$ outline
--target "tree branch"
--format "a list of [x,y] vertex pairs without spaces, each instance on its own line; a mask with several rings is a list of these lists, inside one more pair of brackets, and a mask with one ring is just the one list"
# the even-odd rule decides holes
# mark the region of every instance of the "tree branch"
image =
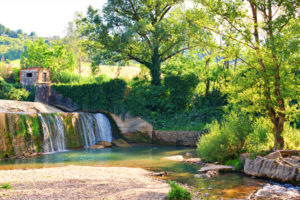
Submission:
[[184,48],[175,52],[172,54],[171,54],[165,58],[161,60],[163,61],[161,62],[163,62],[178,54],[186,50],[194,48],[195,47],[188,47]]

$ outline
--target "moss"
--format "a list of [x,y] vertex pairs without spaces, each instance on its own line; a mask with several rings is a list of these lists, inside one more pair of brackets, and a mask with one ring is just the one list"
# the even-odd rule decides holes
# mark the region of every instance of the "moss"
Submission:
[[83,146],[82,143],[82,139],[84,138],[80,138],[80,136],[77,131],[72,122],[72,114],[69,114],[64,117],[63,116],[63,120],[66,130],[65,137],[67,141],[67,147],[70,148],[78,148]]

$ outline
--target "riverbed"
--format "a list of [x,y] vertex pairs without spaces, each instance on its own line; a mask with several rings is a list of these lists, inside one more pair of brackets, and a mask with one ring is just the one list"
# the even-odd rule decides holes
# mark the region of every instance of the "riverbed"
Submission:
[[67,166],[71,165],[78,166],[109,167],[120,167],[141,168],[156,172],[165,171],[169,173],[165,179],[171,179],[193,187],[196,192],[207,193],[210,199],[215,199],[223,197],[225,199],[245,199],[254,191],[261,187],[264,181],[259,179],[254,179],[239,173],[231,173],[221,174],[216,177],[208,179],[202,178],[195,178],[194,176],[200,168],[200,165],[189,164],[184,162],[172,161],[163,158],[167,156],[180,155],[186,155],[187,153],[190,155],[197,156],[194,148],[173,147],[163,146],[133,146],[129,148],[120,148],[116,147],[103,149],[83,150],[75,150],[49,154],[45,154],[37,158],[26,159],[8,160],[0,161],[0,170],[25,169],[50,168]]

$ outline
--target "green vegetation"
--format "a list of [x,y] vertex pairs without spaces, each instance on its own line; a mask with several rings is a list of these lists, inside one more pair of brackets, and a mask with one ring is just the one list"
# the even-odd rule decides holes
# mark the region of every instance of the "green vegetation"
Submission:
[[193,196],[192,193],[191,193],[186,189],[176,183],[177,182],[170,181],[168,182],[171,187],[171,191],[168,194],[167,199],[170,200],[191,200]]
[[0,186],[1,189],[11,189],[12,187],[10,183],[8,182],[9,183],[5,183]]

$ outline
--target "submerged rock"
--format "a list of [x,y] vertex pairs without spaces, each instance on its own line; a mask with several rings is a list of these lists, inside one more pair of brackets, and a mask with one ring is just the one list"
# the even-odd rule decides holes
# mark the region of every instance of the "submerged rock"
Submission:
[[202,160],[199,158],[188,158],[190,159],[186,159],[185,162],[193,164],[198,164],[199,165],[203,164]]
[[104,146],[96,144],[97,145],[93,145],[88,148],[90,149],[101,149],[106,148]]
[[247,159],[244,166],[244,171],[246,174],[258,177],[264,177],[269,178],[273,180],[284,182],[295,182],[298,175],[298,169],[299,165],[293,164],[283,159],[281,160],[268,159],[268,158],[258,156],[255,160]]
[[219,174],[218,171],[208,171],[204,174],[196,174],[195,177],[198,178],[211,178],[217,176]]
[[112,147],[112,143],[106,141],[102,141],[96,144],[99,145],[106,147]]
[[235,170],[233,166],[221,165],[211,164],[207,164],[199,170],[198,171],[198,172],[203,173],[205,173],[209,171],[227,172],[230,172]]
[[267,184],[257,191],[248,197],[249,200],[264,200],[268,199],[277,200],[299,200],[300,198],[300,194],[299,190],[298,190],[293,187],[285,187],[278,185],[273,185]]
[[185,160],[183,156],[181,155],[176,155],[174,156],[164,157],[164,159],[175,161],[184,161]]
[[131,145],[124,140],[122,139],[114,139],[116,140],[112,140],[112,144],[115,146],[120,147],[130,147]]

